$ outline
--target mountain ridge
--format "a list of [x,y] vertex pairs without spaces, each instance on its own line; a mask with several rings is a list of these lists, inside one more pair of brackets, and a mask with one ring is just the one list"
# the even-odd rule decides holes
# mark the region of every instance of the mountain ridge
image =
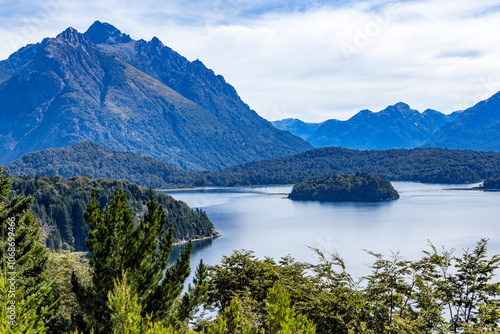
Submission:
[[457,117],[455,121],[444,126],[431,137],[426,145],[430,147],[439,147],[452,149],[459,148],[486,151],[500,151],[500,91],[489,98],[479,102],[473,106],[465,110]]
[[70,27],[54,38],[46,38],[40,43],[27,46],[0,63],[0,71],[5,79],[0,85],[0,98],[5,102],[0,107],[0,164],[12,161],[26,153],[47,148],[67,146],[79,141],[90,140],[114,149],[130,151],[151,156],[187,170],[205,170],[216,169],[237,163],[293,154],[312,148],[310,144],[286,132],[278,130],[243,103],[234,88],[225,82],[222,76],[217,76],[199,61],[190,62],[155,38],[148,42],[143,40],[135,41],[109,24],[96,21],[84,35]]
[[411,109],[407,103],[399,102],[380,111],[376,112],[366,109],[360,111],[347,120],[343,121],[334,119],[330,119],[320,123],[308,123],[298,120],[292,122],[285,120],[272,122],[280,129],[286,130],[308,141],[316,148],[337,146],[351,149],[370,150],[380,150],[405,148],[409,149],[423,146],[432,135],[442,127],[458,117],[458,113],[447,115],[432,109],[427,109],[423,112]]

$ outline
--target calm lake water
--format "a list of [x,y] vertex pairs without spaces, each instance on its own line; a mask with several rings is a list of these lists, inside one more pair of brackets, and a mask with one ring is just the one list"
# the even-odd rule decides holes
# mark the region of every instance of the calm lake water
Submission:
[[[314,247],[326,252],[338,252],[345,261],[348,272],[355,276],[367,275],[370,271],[367,266],[374,258],[363,249],[386,255],[399,251],[404,258],[413,260],[420,258],[424,249],[428,249],[427,240],[431,241],[436,247],[457,248],[456,254],[461,254],[463,248],[473,248],[481,238],[489,238],[489,256],[500,252],[500,192],[488,192],[461,190],[454,190],[450,188],[469,188],[478,185],[433,185],[403,182],[392,182],[401,198],[394,201],[379,203],[328,203],[292,201],[285,198],[292,186],[264,187],[217,188],[166,192],[176,199],[184,201],[193,208],[203,208],[222,237],[195,243],[192,258],[192,266],[196,266],[201,258],[208,265],[218,264],[224,256],[241,249],[252,250],[260,258],[267,256],[278,259],[289,254],[299,261],[317,262],[315,255],[307,246]],[[177,246],[175,252],[179,252],[181,247]]]

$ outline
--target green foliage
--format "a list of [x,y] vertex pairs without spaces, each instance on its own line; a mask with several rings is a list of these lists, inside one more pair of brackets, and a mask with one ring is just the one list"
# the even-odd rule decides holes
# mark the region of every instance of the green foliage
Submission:
[[114,333],[119,334],[141,334],[141,316],[142,308],[138,301],[138,296],[131,293],[131,289],[127,282],[127,278],[125,272],[123,272],[121,280],[114,280],[114,290],[108,292],[108,303],[111,313],[111,325]]
[[[295,311],[298,319],[304,319],[301,314],[310,320],[300,322],[313,324],[317,333],[343,333],[347,334],[362,333],[492,333],[500,331],[500,282],[492,283],[495,271],[500,267],[500,255],[495,255],[488,259],[486,255],[486,242],[483,238],[472,252],[466,250],[461,257],[453,257],[451,252],[443,251],[440,255],[431,244],[431,251],[425,251],[422,259],[415,261],[404,260],[398,253],[388,257],[369,252],[375,257],[371,273],[357,282],[346,272],[345,264],[338,254],[327,256],[318,250],[314,250],[319,258],[319,264],[300,264],[290,260],[277,264],[268,259],[262,260],[256,259],[251,252],[236,252],[230,257],[225,257],[221,264],[210,268],[209,283],[209,306],[219,310],[220,319],[210,325],[224,333],[229,327],[229,320],[238,316],[239,321],[255,324],[263,323],[271,333],[279,332],[285,327],[275,327],[278,319],[289,319]],[[276,297],[277,289],[289,291],[289,296]],[[280,308],[279,317],[270,319],[268,315]],[[240,306],[232,305],[236,297]],[[271,295],[274,307],[269,308]],[[265,292],[267,296],[263,303],[262,296]],[[259,315],[253,318],[249,314]]]
[[[51,288],[51,283],[47,278],[48,251],[39,241],[39,228],[33,215],[28,211],[33,198],[17,196],[10,200],[6,199],[9,193],[12,181],[2,173],[4,169],[0,168],[0,219],[2,238],[0,242],[0,292],[1,324],[5,332],[26,333],[45,333],[49,325],[55,330],[63,326],[62,315],[56,308],[58,301]],[[13,304],[16,321],[10,324],[6,313]]]
[[494,175],[484,181],[483,186],[482,188],[486,190],[500,190],[500,174],[496,175]]
[[87,175],[93,178],[112,178],[120,180],[126,180],[144,186],[156,188],[168,187],[172,184],[180,184],[184,179],[187,183],[191,182],[190,174],[167,163],[150,157],[124,151],[112,150],[89,141],[85,141],[67,147],[48,149],[27,154],[17,160],[6,165],[5,171],[13,175],[27,175],[34,176],[40,174],[45,176],[58,175],[68,178],[76,176],[83,176]]
[[46,323],[53,311],[53,306],[39,306],[46,304],[47,298],[50,298],[51,291],[49,285],[45,284],[28,296],[24,296],[21,291],[13,293],[11,289],[11,282],[7,278],[7,271],[3,269],[0,273],[0,333],[46,334],[48,329]]
[[52,282],[52,289],[56,295],[60,296],[60,301],[59,308],[62,313],[63,317],[66,321],[70,322],[73,316],[81,311],[74,292],[73,291],[71,281],[72,274],[75,273],[79,281],[87,285],[91,283],[91,279],[89,269],[88,260],[82,256],[83,254],[72,253],[68,251],[62,251],[58,253],[50,253],[49,257],[47,273],[47,279]]
[[[251,251],[235,251],[232,256],[228,257],[224,256],[220,265],[210,267],[210,271],[208,297],[208,304],[215,309],[222,310],[230,305],[231,300],[235,297],[242,299],[246,297],[257,302],[258,308],[257,312],[262,313],[266,297],[269,289],[275,284],[279,282],[285,286],[295,287],[308,280],[304,276],[305,266],[296,262],[290,258],[284,258],[278,263],[269,258],[262,260],[258,260]],[[295,297],[300,298],[300,294],[294,294]]]
[[382,179],[378,176],[365,173],[355,173],[357,174],[339,175],[327,178],[315,178],[301,183],[294,186],[289,196],[290,199],[299,200],[338,201],[377,201],[398,199],[399,195],[390,182]]
[[290,306],[290,296],[280,284],[275,284],[269,291],[266,301],[265,311],[267,311],[267,315],[265,321],[267,329],[272,333],[281,334],[315,334],[315,325],[302,314],[296,314],[295,308]]
[[434,148],[404,149],[396,149],[381,151],[362,151],[331,147],[312,150],[291,156],[242,164],[211,172],[187,172],[160,161],[128,152],[114,151],[90,142],[82,142],[66,148],[52,149],[31,153],[7,165],[7,171],[15,175],[61,175],[67,177],[87,175],[94,177],[110,177],[129,180],[145,186],[168,188],[208,186],[236,186],[282,184],[295,184],[314,178],[361,172],[375,174],[390,181],[415,181],[437,183],[464,183],[479,182],[478,176],[485,179],[500,172],[500,152],[483,152],[452,150]]
[[[394,149],[382,151],[359,151],[333,147],[312,150],[287,157],[241,164],[214,172],[202,174],[207,184],[226,186],[244,185],[293,184],[317,177],[326,177],[341,174],[352,174],[359,171],[378,175],[382,178],[393,181],[421,181],[422,177],[437,170],[445,170],[457,167],[467,167],[484,179],[496,174],[500,174],[500,152],[483,152],[452,150],[432,148],[406,149]],[[474,179],[463,179],[465,181],[473,183]]]
[[264,333],[264,331],[259,330],[250,322],[246,319],[242,313],[242,308],[241,304],[235,296],[226,308],[220,312],[220,314],[215,321],[212,322],[207,326],[206,333],[211,334],[235,334],[239,333],[244,334],[253,334]]
[[[114,280],[114,289],[108,293],[108,305],[111,312],[111,327],[112,333],[117,334],[176,334],[181,333],[170,326],[166,326],[160,321],[152,322],[152,315],[141,316],[142,312],[142,308],[137,294],[127,282],[127,275],[123,271],[121,279]],[[194,332],[187,330],[182,330],[182,333],[189,334]]]
[[238,333],[245,334],[271,333],[276,334],[315,334],[315,325],[303,315],[296,312],[295,308],[290,306],[290,293],[278,283],[271,287],[268,291],[262,312],[252,313],[245,312],[242,307],[242,303],[234,296],[228,306],[219,312],[217,319],[209,324],[206,329],[206,333],[213,334],[234,334]]
[[468,167],[464,166],[457,167],[452,167],[443,169],[437,168],[434,170],[423,173],[420,177],[420,182],[425,183],[431,183],[454,184],[460,184],[477,182],[481,182],[481,177],[475,172]]
[[91,179],[87,177],[75,177],[67,179],[60,177],[37,177],[15,177],[13,181],[11,198],[17,195],[30,196],[34,197],[32,210],[42,226],[46,239],[46,245],[54,250],[67,249],[78,251],[86,251],[86,239],[88,235],[88,227],[83,218],[86,205],[90,200],[90,190],[95,190],[97,200],[101,206],[105,205],[113,195],[114,189],[118,188],[125,192],[136,223],[147,210],[146,203],[153,195],[168,213],[166,221],[167,227],[170,223],[174,228],[174,242],[186,240],[213,236],[213,225],[202,210],[191,210],[184,202],[176,201],[171,197],[161,192],[145,188],[126,181],[120,181],[112,179]]
[[[152,315],[152,321],[159,319],[178,328],[184,326],[197,306],[191,303],[199,303],[204,292],[197,289],[191,289],[185,298],[180,298],[184,282],[190,273],[189,260],[192,247],[190,242],[177,261],[167,269],[167,260],[172,249],[173,237],[173,227],[165,228],[166,215],[162,206],[153,197],[147,204],[147,211],[135,227],[131,208],[127,205],[126,195],[123,191],[115,190],[115,194],[108,205],[101,211],[95,192],[92,192],[91,199],[84,214],[85,220],[89,227],[89,236],[87,240],[87,246],[90,252],[91,284],[84,284],[73,274],[72,279],[73,289],[82,310],[78,322],[81,328],[93,328],[98,333],[106,333],[110,331],[109,324],[111,312],[108,306],[109,292],[113,290],[113,282],[119,279],[126,270],[128,282],[137,295],[138,303],[141,307],[141,316]],[[205,286],[204,266],[200,265],[197,285]]]
[[[201,262],[197,269],[193,283],[182,296],[184,282],[189,274],[190,243],[173,266],[167,267],[167,260],[172,248],[174,229],[164,227],[168,218],[162,205],[153,197],[147,204],[147,209],[137,224],[125,192],[115,189],[112,197],[103,210],[94,191],[84,213],[84,219],[89,228],[88,248],[90,252],[89,262],[68,251],[50,254],[39,242],[39,230],[34,217],[29,211],[30,200],[19,196],[7,201],[11,181],[0,173],[0,215],[4,236],[1,246],[2,269],[0,273],[0,332],[5,333],[58,333],[74,330],[75,325],[85,333],[208,334],[319,333],[362,334],[401,334],[498,333],[500,329],[500,282],[494,282],[496,272],[500,269],[500,255],[487,256],[487,239],[481,239],[473,250],[466,249],[460,256],[454,256],[454,251],[438,250],[431,243],[421,259],[414,261],[405,260],[398,253],[388,257],[371,252],[375,259],[370,274],[356,281],[348,274],[343,259],[337,254],[326,255],[314,248],[319,260],[317,264],[299,263],[287,256],[278,262],[268,258],[259,261],[250,251],[240,251],[222,259],[221,264],[208,268]],[[189,323],[203,302],[204,309],[218,311],[216,320],[199,319],[190,330]],[[16,289],[11,291],[9,254],[12,240],[16,243],[15,257]],[[13,300],[15,305],[16,326],[10,326],[9,311]],[[49,191],[44,196],[54,195]]]
[[[427,252],[430,261],[439,268],[440,274],[437,284],[438,290],[441,294],[450,318],[450,325],[454,332],[464,327],[483,328],[490,326],[499,330],[500,318],[500,282],[491,283],[496,271],[500,266],[500,255],[496,254],[491,259],[487,259],[487,239],[480,239],[473,251],[465,250],[462,257],[454,257],[451,252],[443,251],[440,255],[433,245],[431,252]],[[450,272],[451,266],[454,261],[455,273]]]

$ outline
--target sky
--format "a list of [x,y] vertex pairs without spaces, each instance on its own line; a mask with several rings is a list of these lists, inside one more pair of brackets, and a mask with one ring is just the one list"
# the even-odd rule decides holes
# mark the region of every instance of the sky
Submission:
[[374,0],[345,1],[283,0],[72,0],[0,0],[0,59],[4,59],[24,45],[41,41],[45,37],[53,37],[70,26],[83,33],[96,20],[110,23],[133,38],[149,40],[156,36],[165,44],[190,60],[198,59],[233,86],[244,101],[260,115],[269,120],[296,118],[309,122],[319,122],[328,119],[347,119],[363,109],[378,111],[398,102],[404,102],[421,112],[429,108],[446,113],[466,109],[500,90],[500,2],[496,0],[446,0],[396,1]]

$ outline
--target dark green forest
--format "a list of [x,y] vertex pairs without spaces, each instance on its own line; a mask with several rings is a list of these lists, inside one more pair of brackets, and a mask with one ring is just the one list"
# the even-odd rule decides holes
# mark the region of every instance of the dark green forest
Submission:
[[192,210],[185,203],[175,200],[171,197],[161,192],[136,185],[127,181],[120,181],[113,179],[92,179],[87,176],[66,178],[59,176],[44,177],[39,175],[34,177],[22,176],[14,177],[10,198],[20,195],[33,197],[33,204],[31,209],[42,227],[42,234],[48,247],[55,250],[64,249],[76,251],[87,251],[85,242],[88,235],[88,228],[84,221],[83,213],[90,198],[91,191],[95,190],[97,200],[103,209],[113,196],[115,189],[120,189],[126,194],[128,203],[132,209],[137,223],[147,210],[146,203],[154,196],[167,212],[166,226],[174,226],[174,242],[213,236],[214,228],[205,213],[198,209]]
[[339,201],[375,201],[394,200],[399,198],[399,195],[390,182],[383,179],[375,175],[364,173],[338,175],[326,178],[314,178],[298,184],[294,186],[288,197],[293,200]]
[[451,150],[434,148],[398,149],[379,151],[362,151],[331,147],[312,150],[291,156],[242,164],[216,171],[204,172],[187,172],[161,161],[131,153],[112,150],[90,142],[84,142],[68,147],[30,153],[6,166],[6,171],[13,175],[60,175],[67,177],[88,175],[92,177],[110,177],[127,180],[144,186],[158,188],[175,188],[209,186],[237,186],[283,184],[295,184],[316,177],[327,177],[339,174],[352,174],[358,172],[372,173],[390,181],[409,181],[431,183],[473,183],[500,173],[500,152],[486,152]]
[[[90,256],[88,260],[68,251],[54,252],[42,245],[39,225],[30,208],[33,198],[21,196],[9,197],[12,181],[0,172],[0,222],[4,237],[0,243],[0,333],[189,334],[221,334],[225,333],[260,334],[332,334],[403,334],[498,333],[500,324],[500,285],[495,275],[500,266],[500,255],[487,255],[488,239],[480,239],[474,248],[461,251],[441,249],[430,243],[420,259],[408,260],[396,253],[388,256],[367,251],[373,256],[370,274],[359,278],[352,277],[339,253],[325,254],[313,248],[319,261],[315,263],[301,263],[287,256],[277,261],[269,258],[259,259],[250,251],[237,251],[223,259],[219,265],[207,267],[200,261],[194,274],[193,284],[183,291],[184,284],[190,272],[190,256],[193,245],[189,242],[178,260],[171,266],[167,265],[174,238],[173,228],[165,225],[167,218],[164,208],[153,196],[147,203],[147,213],[136,222],[125,191],[115,188],[104,209],[93,190],[82,214],[89,231],[86,242]],[[12,270],[15,270],[16,285],[12,285]]]
[[5,166],[5,171],[12,175],[29,175],[33,176],[40,174],[45,176],[58,175],[65,177],[82,176],[87,175],[93,178],[112,178],[120,180],[126,180],[143,186],[155,188],[169,187],[170,184],[177,184],[187,178],[186,184],[191,182],[190,174],[163,161],[130,152],[109,149],[101,145],[96,144],[90,141],[84,141],[67,147],[48,149],[27,154]]
[[484,181],[482,188],[486,190],[500,190],[500,175],[494,175]]
[[316,177],[326,177],[338,174],[353,174],[357,172],[363,172],[375,174],[386,180],[397,181],[429,182],[446,183],[452,182],[467,183],[479,181],[478,176],[481,180],[500,173],[500,153],[452,150],[432,148],[406,149],[399,149],[380,151],[361,151],[338,148],[322,148],[309,151],[288,157],[242,164],[214,172],[200,174],[200,184],[208,184],[224,186],[251,185],[294,184]]

